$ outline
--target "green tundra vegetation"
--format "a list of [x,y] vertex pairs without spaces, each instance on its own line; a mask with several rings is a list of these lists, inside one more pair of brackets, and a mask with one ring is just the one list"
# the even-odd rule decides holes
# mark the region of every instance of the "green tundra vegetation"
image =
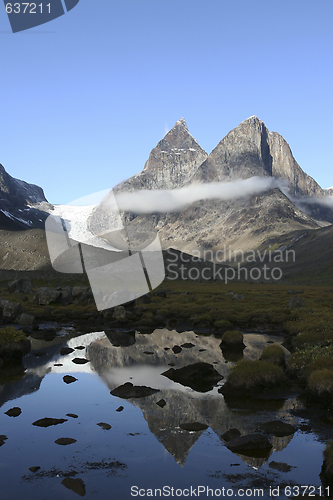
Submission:
[[[81,322],[93,329],[108,327],[151,328],[167,326],[172,327],[179,326],[193,329],[204,334],[213,334],[222,339],[223,333],[235,331],[244,332],[250,330],[278,333],[284,336],[284,345],[290,350],[291,354],[284,367],[284,354],[278,346],[269,346],[263,351],[260,363],[268,362],[272,370],[284,369],[284,374],[289,380],[298,382],[307,387],[310,396],[314,394],[322,395],[325,404],[333,404],[332,376],[333,368],[333,288],[322,286],[283,284],[263,284],[179,281],[165,281],[150,294],[149,300],[125,305],[128,314],[115,320],[112,310],[98,312],[92,300],[85,305],[78,305],[77,300],[66,306],[56,303],[45,306],[34,303],[33,298],[38,288],[42,286],[53,288],[78,285],[90,285],[83,277],[56,274],[47,278],[32,279],[34,292],[27,295],[8,293],[7,282],[3,281],[0,290],[0,298],[21,303],[25,313],[33,315],[37,322],[44,320],[62,322]],[[253,364],[253,372],[257,373],[258,365]],[[261,363],[260,370],[264,369]]]

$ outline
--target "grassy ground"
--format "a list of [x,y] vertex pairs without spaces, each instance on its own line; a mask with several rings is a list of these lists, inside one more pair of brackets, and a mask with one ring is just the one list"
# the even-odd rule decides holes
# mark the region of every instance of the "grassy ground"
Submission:
[[[286,337],[285,345],[291,350],[292,354],[287,363],[286,372],[289,377],[297,378],[307,384],[311,393],[317,386],[325,396],[326,405],[328,395],[333,397],[333,391],[329,371],[333,374],[333,289],[328,286],[311,286],[243,283],[227,284],[215,282],[200,283],[191,281],[165,281],[151,294],[151,302],[125,306],[130,311],[126,318],[119,320],[112,319],[112,313],[98,312],[94,304],[79,306],[74,303],[67,306],[56,304],[41,306],[33,303],[34,292],[24,297],[22,294],[10,294],[7,289],[8,278],[0,283],[0,298],[21,303],[25,313],[34,315],[37,322],[48,320],[61,322],[72,321],[88,321],[92,327],[97,323],[109,327],[120,326],[131,327],[149,327],[185,325],[198,330],[210,332],[221,337],[226,330],[262,330],[279,332]],[[47,277],[37,276],[32,280],[35,292],[40,286],[48,286],[52,288],[88,284],[84,277],[80,276],[54,274]],[[294,297],[300,297],[306,307],[290,308],[287,303]],[[166,297],[155,295],[159,290],[166,290]],[[235,299],[234,295],[245,297]],[[314,370],[318,372],[310,377]],[[325,368],[326,372],[319,372]]]

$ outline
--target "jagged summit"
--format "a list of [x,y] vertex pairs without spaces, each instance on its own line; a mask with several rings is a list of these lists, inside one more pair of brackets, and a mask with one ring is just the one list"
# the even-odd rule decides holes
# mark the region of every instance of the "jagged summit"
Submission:
[[177,121],[173,127],[156,146],[151,152],[142,172],[128,179],[116,187],[116,191],[133,191],[137,189],[171,189],[180,187],[189,182],[199,167],[208,155],[201,147],[194,137],[189,133],[184,117]]

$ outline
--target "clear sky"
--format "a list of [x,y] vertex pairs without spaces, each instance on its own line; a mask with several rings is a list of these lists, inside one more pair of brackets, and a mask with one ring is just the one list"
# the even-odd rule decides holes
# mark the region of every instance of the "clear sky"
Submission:
[[333,124],[332,114],[333,64],[333,1],[328,0],[81,0],[77,6],[60,18],[36,28],[12,35],[5,9],[0,6],[0,76],[1,80],[0,161],[12,176],[42,186],[49,201],[64,204],[83,196],[111,187],[142,169],[151,150],[177,120],[184,116],[190,131],[208,154],[228,132],[249,116],[256,115],[263,120],[270,131],[277,131],[287,140],[299,165],[323,187],[333,186],[332,152]]

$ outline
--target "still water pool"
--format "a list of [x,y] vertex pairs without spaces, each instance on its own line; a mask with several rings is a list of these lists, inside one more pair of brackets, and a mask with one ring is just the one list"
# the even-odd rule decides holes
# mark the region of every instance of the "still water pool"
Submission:
[[[23,377],[0,386],[0,435],[7,437],[0,448],[0,499],[50,500],[86,498],[100,500],[125,500],[133,498],[210,498],[238,496],[268,498],[286,498],[300,486],[313,486],[312,492],[325,495],[319,476],[322,464],[326,437],[313,431],[313,424],[296,412],[303,406],[297,398],[257,401],[253,404],[228,406],[217,388],[225,382],[233,362],[225,360],[219,347],[220,340],[212,336],[199,336],[192,332],[179,332],[160,329],[150,334],[136,334],[134,343],[125,347],[115,347],[103,331],[79,336],[74,331],[66,332],[54,342],[33,341],[33,350],[25,359],[26,370]],[[221,435],[231,428],[237,428],[243,435],[257,432],[261,423],[278,419],[294,425],[298,431],[287,437],[268,436],[273,446],[269,454],[263,457],[237,455],[227,449]],[[172,366],[178,368],[199,361],[209,362],[224,378],[212,390],[203,393],[174,382],[161,374]],[[125,382],[152,387],[160,391],[147,397],[127,400],[110,395],[110,391]],[[245,338],[244,358],[256,359],[267,342],[282,342],[277,336],[247,334]],[[198,422],[208,425],[205,431],[185,431],[179,424]],[[40,427],[32,424],[45,417],[65,420],[55,425]],[[20,408],[20,415],[11,418],[5,412],[14,407]],[[60,349],[65,346],[73,348],[71,353],[61,356]],[[71,444],[56,444],[58,438],[71,438]],[[67,385],[63,379],[66,374],[78,379]],[[175,346],[187,345],[176,355],[171,348]],[[75,364],[74,358],[89,359],[86,364]],[[162,398],[166,404],[162,407],[157,404]]]

